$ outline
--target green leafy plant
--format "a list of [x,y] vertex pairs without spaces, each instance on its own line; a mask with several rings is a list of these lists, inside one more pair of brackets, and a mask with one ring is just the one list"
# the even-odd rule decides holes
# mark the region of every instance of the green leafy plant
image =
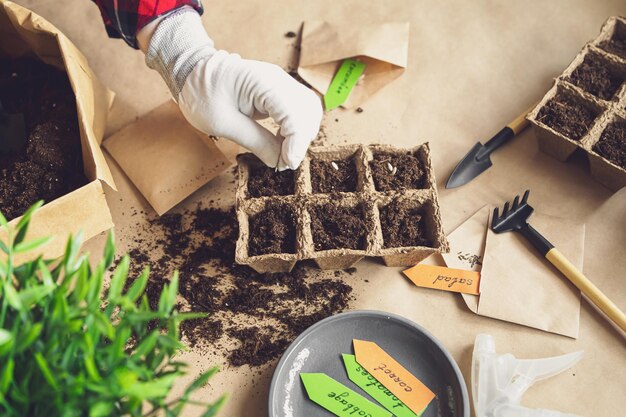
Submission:
[[175,274],[162,290],[157,311],[152,310],[144,293],[149,275],[148,267],[125,289],[128,276],[129,257],[122,258],[113,272],[108,290],[103,287],[105,273],[114,261],[114,238],[110,233],[101,261],[92,269],[86,255],[80,255],[81,235],[69,238],[63,258],[53,261],[45,260],[41,257],[16,265],[16,256],[39,249],[48,239],[24,240],[32,214],[42,205],[41,201],[27,211],[13,230],[0,213],[0,227],[6,230],[7,239],[0,242],[0,303],[0,416],[90,417],[113,416],[179,416],[187,404],[201,405],[204,417],[214,416],[224,401],[224,396],[211,404],[194,401],[191,394],[206,383],[218,369],[214,368],[203,373],[176,399],[169,395],[176,380],[187,372],[187,363],[176,361],[175,356],[184,346],[180,341],[179,326],[182,320],[199,318],[205,315],[178,313],[175,308],[179,277]]

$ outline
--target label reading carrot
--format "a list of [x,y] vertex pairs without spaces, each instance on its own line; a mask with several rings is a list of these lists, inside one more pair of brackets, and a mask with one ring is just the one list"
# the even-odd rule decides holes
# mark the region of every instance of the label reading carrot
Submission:
[[376,344],[373,342],[354,339],[353,344],[357,363],[367,370],[372,376],[396,396],[399,400],[416,414],[421,414],[435,396],[433,392]]

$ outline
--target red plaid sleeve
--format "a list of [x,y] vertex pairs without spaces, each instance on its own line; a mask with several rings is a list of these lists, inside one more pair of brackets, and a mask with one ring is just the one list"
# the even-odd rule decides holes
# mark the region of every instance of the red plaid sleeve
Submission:
[[99,8],[109,36],[115,38],[122,38],[131,46],[136,49],[138,48],[136,37],[138,31],[157,17],[184,6],[191,6],[201,14],[203,13],[203,8],[200,0],[92,0]]

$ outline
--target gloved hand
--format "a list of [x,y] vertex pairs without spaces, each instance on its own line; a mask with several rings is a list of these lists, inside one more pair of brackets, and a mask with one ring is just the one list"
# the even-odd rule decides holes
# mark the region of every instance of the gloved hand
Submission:
[[[186,119],[196,128],[208,134],[228,138],[255,153],[266,165],[281,169],[296,169],[302,161],[310,143],[317,135],[322,115],[321,100],[310,90],[295,80],[279,67],[269,63],[243,59],[238,55],[215,49],[202,24],[199,15],[192,8],[182,8],[172,13],[159,22],[150,39],[146,55],[146,64],[159,72],[166,82]],[[254,119],[271,116],[280,127],[276,136],[260,125]]]

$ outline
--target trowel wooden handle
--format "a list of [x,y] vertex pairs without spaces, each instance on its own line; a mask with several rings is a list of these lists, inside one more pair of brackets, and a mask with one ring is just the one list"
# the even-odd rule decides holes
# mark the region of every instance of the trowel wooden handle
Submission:
[[526,120],[526,116],[535,108],[538,103],[534,103],[531,107],[521,114],[511,122],[507,126],[513,131],[514,135],[516,135],[525,129],[529,124],[528,120]]
[[626,315],[603,293],[586,277],[559,251],[555,248],[551,248],[547,253],[545,257],[578,288],[602,311],[615,323],[624,331],[626,331]]

